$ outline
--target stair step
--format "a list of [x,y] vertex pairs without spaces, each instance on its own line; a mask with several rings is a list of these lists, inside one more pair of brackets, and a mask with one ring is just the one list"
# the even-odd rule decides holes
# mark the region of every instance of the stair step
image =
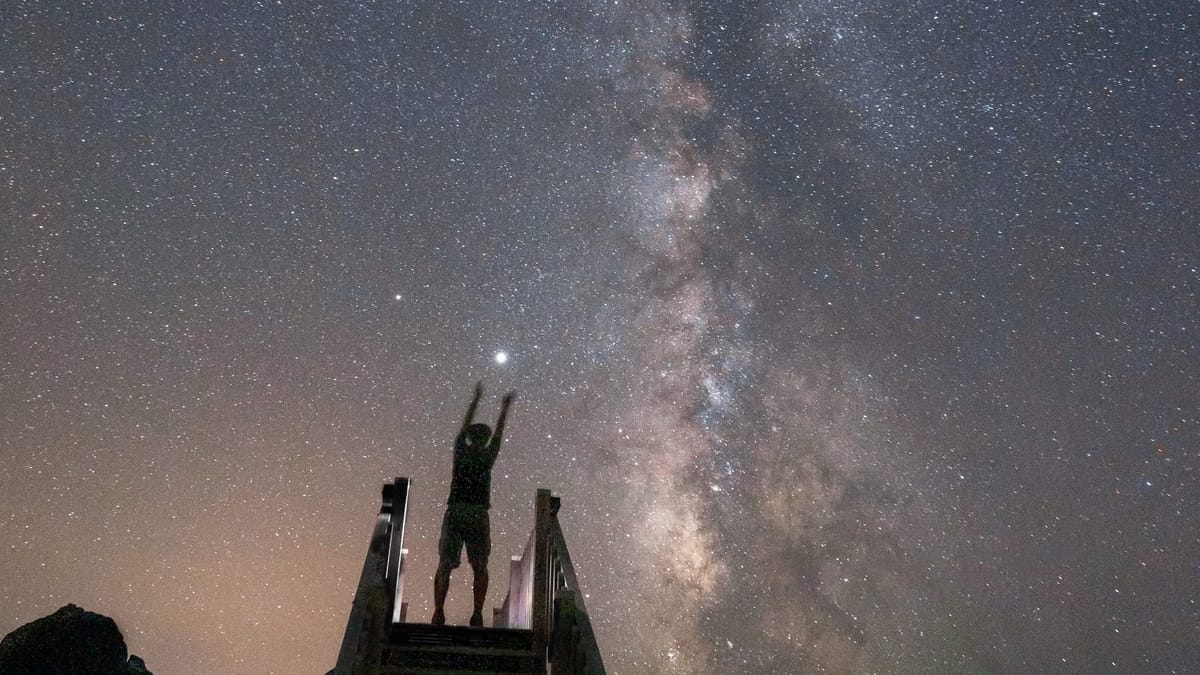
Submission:
[[537,669],[525,670],[470,670],[458,669],[448,670],[444,667],[387,666],[371,672],[381,675],[514,675],[545,675],[546,671]]
[[412,674],[456,672],[482,675],[488,673],[545,673],[544,656],[532,652],[532,630],[481,628],[462,626],[438,626],[401,623],[392,625],[387,642],[382,654],[382,663],[389,674]]
[[396,645],[454,646],[524,650],[532,649],[533,637],[531,630],[494,628],[481,628],[462,626],[436,626],[425,624],[396,623],[392,625],[389,634],[389,643]]
[[540,658],[530,651],[455,647],[426,647],[389,645],[383,649],[381,664],[390,667],[402,667],[406,669],[430,669],[442,672],[459,672],[482,673],[486,672],[509,673],[529,673],[544,672],[544,657]]

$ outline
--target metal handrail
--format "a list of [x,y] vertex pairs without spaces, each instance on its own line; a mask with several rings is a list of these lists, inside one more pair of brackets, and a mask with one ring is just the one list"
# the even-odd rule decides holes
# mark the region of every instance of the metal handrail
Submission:
[[550,674],[605,675],[603,662],[561,526],[557,518],[560,500],[545,489],[538,489],[535,506],[535,523],[522,556],[513,558],[510,570],[509,590],[502,605],[495,613],[496,625],[502,627],[530,629],[534,631],[534,649],[546,654]]
[[502,605],[494,612],[493,625],[500,628],[529,629],[531,625],[532,595],[533,587],[533,563],[536,529],[530,531],[522,556],[513,556],[510,563],[509,588]]

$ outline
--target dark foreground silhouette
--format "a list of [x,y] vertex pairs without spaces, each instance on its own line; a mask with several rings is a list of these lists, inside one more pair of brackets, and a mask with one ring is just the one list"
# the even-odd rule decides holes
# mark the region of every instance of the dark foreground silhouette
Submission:
[[12,631],[0,641],[0,673],[7,675],[59,675],[63,674],[96,675],[151,675],[141,658],[129,655],[122,635],[116,624],[111,618],[85,610],[69,603],[50,615],[33,621]]
[[464,545],[473,574],[473,590],[474,610],[468,624],[478,627],[483,626],[482,611],[489,583],[487,568],[491,545],[489,516],[491,471],[500,450],[507,414],[516,392],[510,392],[504,396],[501,411],[494,431],[485,423],[473,423],[475,411],[484,391],[481,382],[476,385],[474,396],[468,407],[461,429],[454,444],[453,476],[439,543],[439,564],[435,577],[435,608],[431,623],[438,626],[445,623],[444,606],[452,571],[459,566]]

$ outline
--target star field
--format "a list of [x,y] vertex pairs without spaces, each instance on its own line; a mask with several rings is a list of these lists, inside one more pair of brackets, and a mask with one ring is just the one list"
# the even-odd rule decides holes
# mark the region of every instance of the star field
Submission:
[[[493,479],[491,606],[503,601],[507,559],[525,545],[536,488],[551,487],[610,673],[989,672],[1189,672],[1200,659],[1200,535],[1200,42],[1200,11],[1191,3],[871,2],[231,2],[14,2],[5,4],[0,39],[0,633],[72,603],[112,616],[154,673],[325,673],[334,663],[384,480],[411,476],[409,617],[427,620],[454,435],[476,380],[487,385],[479,416],[493,421],[503,392],[518,391]],[[447,620],[465,624],[471,595],[465,567],[453,577]]]

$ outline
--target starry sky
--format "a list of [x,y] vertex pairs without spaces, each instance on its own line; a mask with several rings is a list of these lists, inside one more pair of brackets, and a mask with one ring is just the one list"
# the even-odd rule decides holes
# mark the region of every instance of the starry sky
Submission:
[[[410,616],[427,619],[453,438],[476,380],[486,382],[481,417],[494,417],[504,391],[519,391],[493,481],[492,606],[503,598],[509,557],[524,547],[538,486],[562,496],[561,519],[610,673],[977,672],[1187,672],[1200,655],[1200,53],[1200,10],[1193,2],[879,2],[875,0],[711,1],[45,2],[6,0],[0,35],[0,634],[71,602],[113,617],[155,674],[323,673],[333,666],[385,479],[410,475]],[[471,595],[465,566],[453,579],[448,621],[466,623]]]

